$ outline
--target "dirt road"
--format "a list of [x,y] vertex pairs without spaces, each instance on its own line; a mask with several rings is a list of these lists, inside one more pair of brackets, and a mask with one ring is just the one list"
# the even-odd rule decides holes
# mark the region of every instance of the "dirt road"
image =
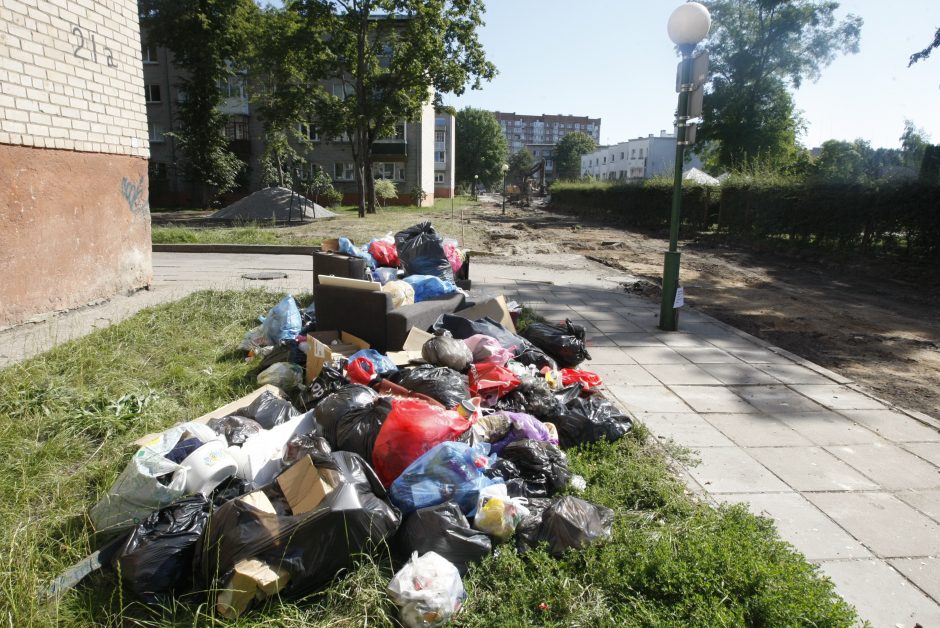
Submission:
[[[829,261],[769,254],[703,241],[682,241],[681,278],[688,304],[727,323],[842,374],[871,389],[878,396],[910,410],[918,410],[940,419],[940,269],[923,266],[865,262]],[[469,246],[499,254],[573,252],[589,256],[617,270],[655,283],[646,292],[656,300],[667,240],[587,222],[575,217],[538,209],[513,209],[504,217],[494,201],[473,212],[473,237],[467,238]]]

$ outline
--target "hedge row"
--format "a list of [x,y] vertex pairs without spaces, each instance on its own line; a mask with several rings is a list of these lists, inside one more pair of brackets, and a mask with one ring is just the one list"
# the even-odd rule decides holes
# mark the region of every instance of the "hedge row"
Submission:
[[[682,224],[697,230],[714,229],[747,239],[783,239],[834,248],[862,250],[903,248],[913,254],[926,255],[940,252],[940,185],[914,182],[864,185],[830,183],[758,184],[727,183],[720,188],[683,186]],[[665,183],[648,183],[641,185],[623,185],[556,183],[552,189],[552,203],[583,216],[597,218],[621,226],[661,230],[669,225],[673,186]]]

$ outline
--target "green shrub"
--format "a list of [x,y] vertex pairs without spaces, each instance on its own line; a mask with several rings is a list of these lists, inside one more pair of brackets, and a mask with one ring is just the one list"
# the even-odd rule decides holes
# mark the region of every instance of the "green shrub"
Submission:
[[343,197],[342,193],[335,189],[330,189],[322,193],[322,198],[324,202],[327,206],[334,207],[338,207],[342,203]]

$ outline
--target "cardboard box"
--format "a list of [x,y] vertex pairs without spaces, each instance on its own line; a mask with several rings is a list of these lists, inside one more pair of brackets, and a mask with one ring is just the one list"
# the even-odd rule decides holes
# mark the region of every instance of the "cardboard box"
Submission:
[[338,252],[340,249],[339,244],[339,240],[336,238],[331,238],[327,239],[324,239],[321,244],[321,250],[325,252]]
[[323,365],[343,357],[347,357],[360,350],[370,348],[370,344],[350,333],[331,331],[309,333],[307,337],[308,341],[308,349],[306,367],[306,383],[313,381],[321,372]]
[[387,355],[396,366],[406,366],[414,362],[419,362],[423,361],[422,352],[422,348],[425,342],[433,337],[433,335],[416,327],[412,327],[406,339],[401,351],[395,352],[388,352]]
[[251,602],[257,598],[261,599],[278,594],[288,583],[290,576],[288,572],[282,569],[275,569],[258,559],[240,560],[235,566],[233,574],[226,588],[220,591],[217,600],[217,610],[219,614],[228,619],[237,619],[248,607]]
[[487,317],[501,324],[504,328],[513,333],[516,333],[516,328],[510,314],[504,297],[501,295],[495,298],[483,301],[472,307],[454,312],[454,314],[469,320],[476,320]]
[[278,476],[276,480],[286,500],[291,507],[292,515],[297,515],[312,511],[333,490],[332,486],[323,480],[309,456],[305,456]]

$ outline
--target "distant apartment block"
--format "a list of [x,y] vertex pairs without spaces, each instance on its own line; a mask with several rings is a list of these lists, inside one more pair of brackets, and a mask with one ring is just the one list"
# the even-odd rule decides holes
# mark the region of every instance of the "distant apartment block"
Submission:
[[[637,181],[673,173],[675,165],[676,136],[661,129],[659,136],[650,133],[647,137],[633,139],[613,145],[599,148],[595,151],[582,156],[581,161],[582,176],[606,180]],[[687,166],[701,168],[702,164],[697,156],[693,155]]]
[[[419,187],[427,194],[423,205],[432,206],[435,196],[448,197],[454,194],[454,115],[437,111],[429,104],[424,107],[418,120],[400,122],[392,134],[375,142],[372,155],[374,176],[395,182],[401,203],[413,203],[413,191]],[[143,66],[150,151],[150,192],[152,205],[184,205],[192,202],[192,186],[186,180],[181,166],[185,159],[176,141],[168,132],[179,129],[178,107],[187,96],[178,86],[181,75],[168,49],[150,44],[143,34]],[[218,81],[224,97],[220,110],[228,116],[226,128],[229,147],[247,166],[239,187],[227,200],[256,191],[262,187],[263,125],[253,111],[245,86],[246,76],[237,73]],[[358,203],[358,191],[350,141],[347,136],[325,137],[312,115],[310,120],[299,123],[296,132],[308,141],[305,145],[295,141],[295,147],[307,162],[294,171],[301,182],[310,177],[315,170],[321,169],[331,177],[335,188],[344,195],[344,204]],[[343,96],[344,86],[340,80],[325,80],[323,86],[337,96]]]
[[546,159],[546,178],[552,181],[554,172],[554,147],[565,135],[575,132],[582,132],[591,137],[595,143],[599,143],[601,119],[568,115],[525,115],[495,111],[495,115],[507,140],[510,155],[527,148],[537,160]]

